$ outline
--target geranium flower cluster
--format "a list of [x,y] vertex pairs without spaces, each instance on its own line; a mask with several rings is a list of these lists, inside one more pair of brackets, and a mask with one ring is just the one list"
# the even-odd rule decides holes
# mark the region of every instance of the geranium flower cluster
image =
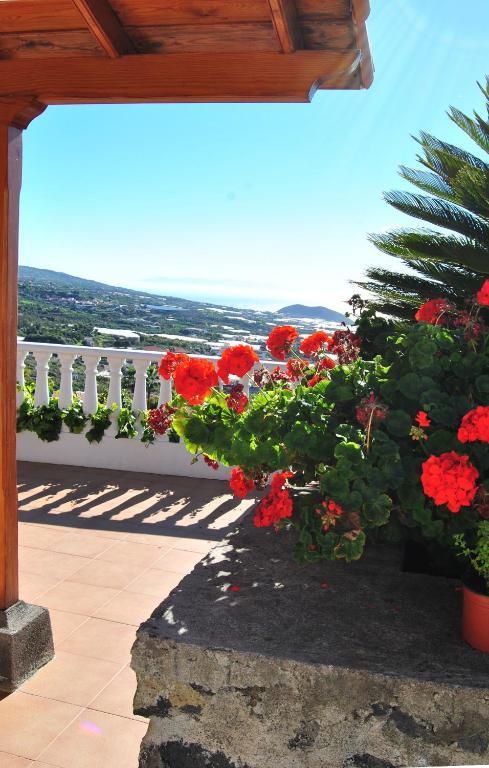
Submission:
[[362,399],[356,409],[356,419],[363,427],[372,426],[376,423],[383,421],[386,417],[388,412],[388,407],[379,402],[372,391],[369,396]]
[[172,407],[167,403],[158,407],[158,408],[149,410],[147,420],[148,425],[156,434],[161,436],[166,434],[167,430],[171,428],[174,414],[176,409]]
[[454,310],[454,306],[445,299],[439,298],[436,299],[432,299],[420,306],[414,318],[419,322],[425,322],[434,325],[445,325],[447,322],[447,317],[448,313]]
[[253,521],[256,527],[268,527],[273,526],[277,528],[281,521],[292,516],[293,508],[293,504],[291,496],[285,486],[288,479],[294,476],[292,472],[278,472],[272,478],[270,492],[261,500],[256,509]]
[[440,506],[445,504],[452,513],[458,513],[462,507],[470,507],[478,489],[476,482],[479,476],[479,472],[471,463],[468,456],[457,454],[454,450],[437,456],[431,455],[422,465],[421,483],[425,494],[434,501],[436,505]]
[[247,396],[244,393],[244,388],[241,383],[237,383],[232,387],[227,399],[227,404],[229,408],[239,414],[244,411],[249,401]]
[[245,472],[239,467],[232,468],[229,484],[234,495],[238,498],[244,498],[256,487],[253,479],[245,474]]
[[229,376],[234,375],[240,378],[244,377],[253,367],[259,360],[259,359],[252,347],[248,345],[243,344],[231,347],[224,350],[217,364],[218,375],[225,384],[229,384]]
[[474,442],[479,441],[489,443],[489,407],[485,406],[478,406],[464,415],[458,431],[458,440],[463,443]]
[[324,500],[318,508],[316,508],[316,514],[321,517],[322,528],[323,532],[327,532],[332,527],[336,526],[337,521],[343,514],[343,508],[331,499],[327,500]]
[[309,357],[316,357],[323,351],[328,348],[332,341],[332,337],[324,331],[317,331],[304,339],[300,345],[300,351],[305,355]]

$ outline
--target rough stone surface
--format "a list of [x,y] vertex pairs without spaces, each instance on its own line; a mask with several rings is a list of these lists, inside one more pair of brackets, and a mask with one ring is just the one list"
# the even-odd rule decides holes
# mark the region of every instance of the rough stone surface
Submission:
[[[398,768],[405,766],[471,765],[489,763],[489,656],[470,649],[460,638],[461,595],[454,581],[399,571],[400,555],[394,549],[372,551],[356,564],[326,563],[301,568],[292,562],[289,535],[256,530],[247,522],[222,545],[215,548],[139,628],[131,663],[139,679],[134,711],[151,718],[141,750],[140,768]],[[230,592],[230,584],[241,588]]]
[[49,612],[45,608],[20,601],[9,608],[0,612],[0,691],[10,692],[18,687],[30,677],[41,667],[53,658],[54,652],[52,632]]

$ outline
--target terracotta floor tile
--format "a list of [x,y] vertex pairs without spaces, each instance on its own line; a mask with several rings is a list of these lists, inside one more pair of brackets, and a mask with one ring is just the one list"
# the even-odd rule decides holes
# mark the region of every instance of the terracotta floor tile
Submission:
[[134,627],[127,625],[101,619],[91,618],[79,630],[74,632],[58,646],[59,650],[79,655],[126,664],[130,658],[130,651],[135,639],[136,633]]
[[159,603],[158,599],[154,597],[138,593],[132,593],[124,591],[120,593],[94,613],[95,617],[139,627],[138,626],[148,618]]
[[161,569],[163,570],[177,572],[183,575],[192,571],[195,566],[203,559],[204,555],[198,552],[185,551],[180,549],[174,549],[163,554],[157,561],[152,564],[152,568]]
[[53,551],[85,557],[93,558],[99,555],[111,546],[111,542],[102,537],[94,535],[92,532],[85,533],[80,532],[61,537],[59,541],[52,546]]
[[89,561],[87,558],[55,552],[51,550],[44,550],[21,546],[19,549],[19,567],[22,572],[41,575],[51,578],[61,580],[66,578],[79,569]]
[[136,676],[133,670],[129,666],[125,666],[121,671],[90,704],[89,708],[116,715],[141,721],[146,722],[143,718],[138,717],[133,714],[133,700],[136,688]]
[[147,728],[145,723],[93,710],[86,710],[40,755],[40,760],[64,768],[137,768],[140,744]]
[[143,565],[147,568],[162,555],[158,547],[152,546],[147,544],[135,543],[127,541],[122,541],[116,543],[98,556],[97,560],[101,560],[114,563],[120,563],[126,565]]
[[49,549],[58,542],[66,534],[61,531],[57,531],[55,527],[51,526],[48,528],[38,525],[21,523],[19,526],[19,545],[39,549]]
[[57,648],[65,639],[87,622],[87,617],[85,616],[65,611],[61,611],[56,609],[51,608],[49,612],[50,614],[52,628],[55,648]]
[[58,584],[60,579],[50,577],[42,575],[27,573],[20,571],[19,576],[19,582],[20,598],[26,602],[35,603],[44,593]]
[[109,587],[117,589],[122,589],[144,571],[149,566],[141,564],[125,563],[123,561],[113,562],[95,559],[97,560],[92,560],[68,577],[67,581],[74,582],[96,586]]
[[125,587],[125,591],[138,593],[152,596],[158,598],[162,601],[180,582],[183,578],[182,574],[158,569],[152,568],[146,571]]
[[32,768],[33,764],[30,760],[25,758],[12,755],[2,752],[0,752],[0,764],[1,768]]
[[43,605],[50,609],[53,608],[63,611],[73,612],[90,617],[97,609],[117,595],[118,590],[112,588],[99,586],[94,586],[73,582],[63,581],[43,595]]
[[84,657],[62,651],[57,651],[54,660],[44,667],[22,686],[21,691],[37,696],[85,707],[110,681],[121,668],[121,664],[99,659]]
[[169,536],[158,532],[159,528],[158,526],[151,526],[151,524],[143,524],[139,526],[137,531],[128,531],[126,538],[127,542],[144,544],[156,547],[162,550],[166,551],[173,548],[175,545],[175,537]]
[[35,759],[51,742],[83,709],[70,704],[32,696],[22,692],[17,692],[0,701],[0,750],[28,758]]

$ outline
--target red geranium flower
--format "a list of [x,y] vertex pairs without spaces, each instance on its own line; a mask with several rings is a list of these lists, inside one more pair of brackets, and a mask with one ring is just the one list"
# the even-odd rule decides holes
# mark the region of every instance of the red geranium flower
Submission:
[[285,486],[287,480],[294,476],[293,472],[286,471],[284,472],[277,472],[272,478],[270,491],[261,501],[257,507],[253,522],[256,527],[268,527],[273,525],[277,528],[280,521],[281,520],[292,516],[293,507],[293,503],[289,493]]
[[482,286],[477,294],[477,301],[479,305],[484,306],[489,306],[489,279],[486,279]]
[[324,380],[322,376],[318,374],[316,374],[308,381],[307,385],[309,388],[313,387],[321,381]]
[[190,359],[189,356],[183,353],[176,353],[169,351],[161,360],[158,371],[159,375],[166,380],[170,379],[174,373],[179,364]]
[[253,479],[249,478],[240,467],[235,467],[232,471],[229,483],[234,495],[239,498],[245,498],[255,487]]
[[173,408],[167,404],[163,404],[157,408],[149,410],[147,420],[148,425],[157,435],[165,435],[169,428],[171,427],[173,419],[173,415],[176,409]]
[[361,425],[365,427],[369,424],[373,425],[377,422],[383,421],[386,417],[388,412],[387,406],[377,401],[375,394],[372,392],[369,396],[361,399],[359,406],[356,407],[356,418]]
[[293,344],[299,335],[296,329],[291,326],[276,326],[271,332],[267,341],[267,347],[273,357],[279,360],[285,360],[285,356],[289,354]]
[[281,520],[292,516],[293,508],[292,500],[289,493],[286,489],[275,491],[271,491],[262,499],[257,508],[253,520],[255,527],[269,527],[274,525],[276,528]]
[[439,456],[430,456],[422,465],[421,483],[425,494],[438,506],[446,504],[451,513],[458,513],[462,507],[470,506],[478,490],[476,483],[480,472],[471,464],[468,455],[461,456],[452,450]]
[[415,319],[420,322],[425,322],[434,325],[443,325],[445,313],[451,309],[452,305],[447,300],[440,298],[437,299],[433,299],[420,306],[415,316]]
[[327,356],[325,356],[319,363],[316,370],[320,371],[325,370],[329,370],[335,368],[337,364],[336,363],[331,357]]
[[208,455],[204,454],[203,457],[204,463],[216,472],[219,468],[219,463],[215,460],[211,459]]
[[296,381],[302,378],[305,370],[308,368],[308,363],[303,360],[293,359],[289,359],[286,365],[286,369],[288,376],[291,381]]
[[465,414],[462,420],[458,433],[458,440],[463,443],[479,441],[487,443],[489,440],[489,406],[478,406]]
[[355,361],[359,356],[362,339],[348,329],[344,330],[339,330],[335,332],[329,345],[329,351],[337,356],[340,364],[344,365]]
[[225,384],[229,384],[229,375],[232,374],[241,378],[250,371],[259,359],[252,347],[244,344],[231,347],[224,350],[217,364],[217,367],[219,376]]
[[230,409],[235,411],[239,414],[244,411],[249,401],[247,396],[244,393],[244,388],[242,384],[238,383],[232,387],[227,400],[227,404]]
[[178,365],[174,374],[174,384],[176,392],[183,397],[192,405],[201,405],[214,387],[218,385],[218,377],[215,369],[213,365],[209,360],[196,358],[190,358]]
[[426,412],[421,410],[421,412],[420,410],[415,418],[415,419],[418,424],[421,428],[426,428],[430,426],[431,425],[431,421],[428,416]]
[[321,517],[322,527],[323,532],[327,532],[330,528],[335,526],[338,518],[342,516],[343,512],[343,508],[331,499],[327,501],[322,501],[321,506],[316,509],[316,513]]
[[324,331],[317,331],[304,339],[300,345],[300,351],[307,356],[313,356],[319,352],[321,348],[330,344],[332,340],[332,337]]

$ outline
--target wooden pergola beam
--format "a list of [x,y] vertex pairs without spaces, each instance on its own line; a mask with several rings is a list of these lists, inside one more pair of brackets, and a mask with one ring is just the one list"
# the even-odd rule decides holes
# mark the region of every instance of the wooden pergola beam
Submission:
[[73,0],[74,4],[82,15],[91,32],[108,55],[112,58],[116,58],[123,55],[136,53],[135,47],[125,31],[116,14],[107,0]]
[[[297,51],[292,57],[278,53],[251,53],[173,54],[126,56],[117,59],[93,58],[64,59],[61,63],[53,59],[33,60],[6,60],[0,62],[0,95],[13,97],[32,92],[44,104],[113,103],[258,102],[309,102],[316,89],[332,78],[347,76],[355,71],[359,63],[358,50],[345,52],[325,51]],[[2,95],[2,88],[8,91]]]
[[283,53],[293,53],[294,51],[303,47],[302,35],[299,22],[295,0],[268,0],[270,8],[273,24]]

